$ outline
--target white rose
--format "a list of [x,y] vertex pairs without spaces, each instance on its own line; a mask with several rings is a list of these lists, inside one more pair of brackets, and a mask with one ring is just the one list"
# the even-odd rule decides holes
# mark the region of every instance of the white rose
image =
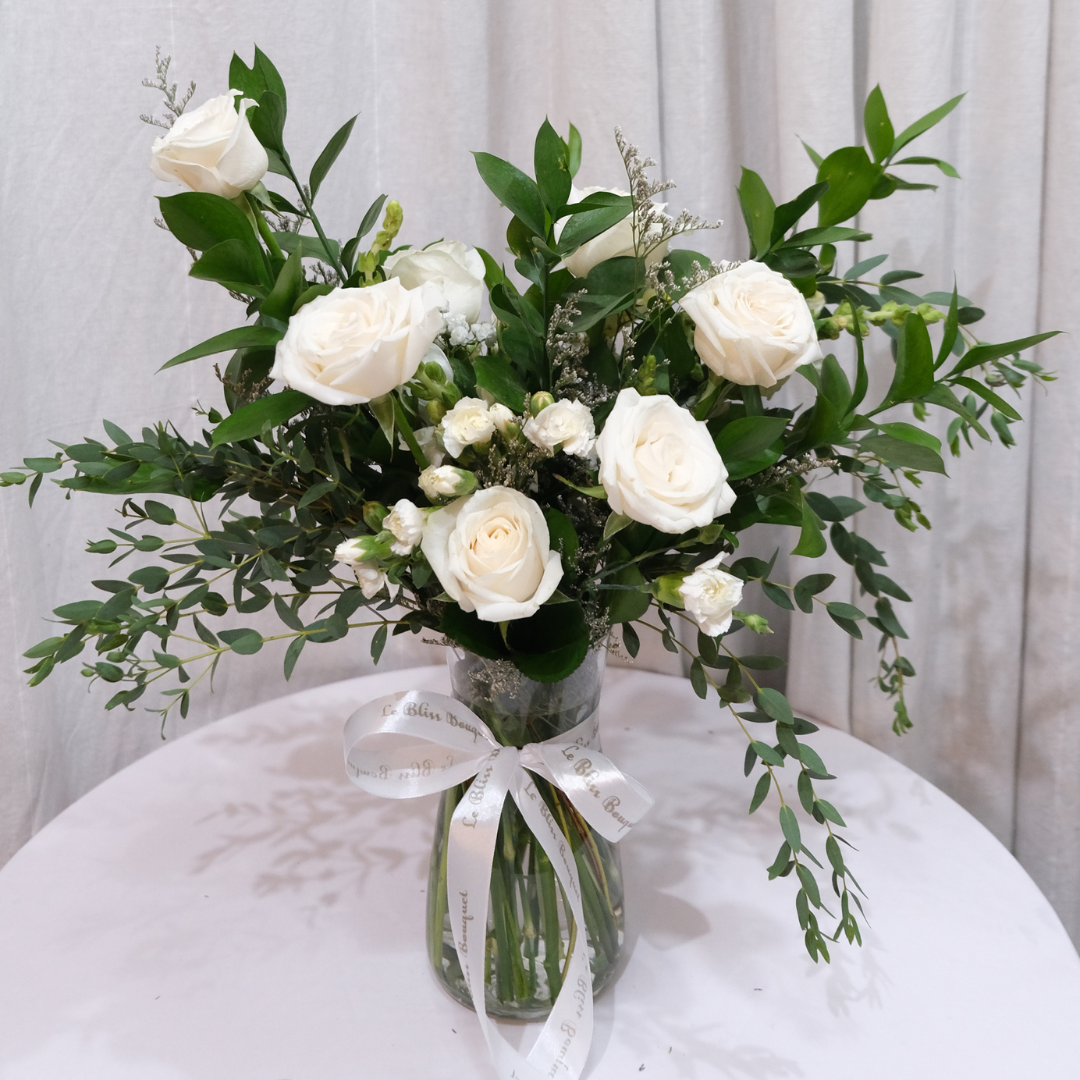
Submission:
[[[576,277],[585,277],[595,265],[610,258],[634,255],[633,215],[628,215],[613,226],[580,246],[563,260],[567,269]],[[625,190],[592,186],[582,189],[572,188],[568,204],[577,203],[590,194],[602,192],[623,196],[631,194]],[[649,252],[645,259],[646,265],[650,267],[663,259],[667,253],[668,245],[666,240]],[[562,229],[571,218],[567,216],[555,224],[556,241],[561,235]],[[654,225],[645,238],[646,243],[653,242],[660,229]],[[657,204],[659,210],[667,204]]]
[[515,414],[506,406],[496,402],[492,404],[488,407],[489,414],[493,422],[496,429],[503,435],[507,435],[507,425],[516,421]]
[[428,282],[437,289],[442,299],[440,304],[450,316],[461,316],[470,324],[476,322],[485,293],[485,266],[482,258],[476,250],[458,241],[440,241],[422,249],[409,248],[389,256],[383,266],[388,276],[399,279],[408,288],[416,288]]
[[679,590],[687,610],[707,636],[715,637],[727,631],[731,624],[733,610],[741,600],[743,585],[741,580],[720,568],[722,555],[718,555],[699,566],[683,580]]
[[526,420],[523,431],[529,441],[552,454],[561,446],[562,451],[573,456],[588,457],[593,453],[595,442],[595,429],[593,417],[588,408],[579,401],[561,399],[546,407],[536,416]]
[[157,179],[179,181],[195,191],[216,194],[231,200],[256,186],[269,168],[267,153],[250,128],[245,112],[256,102],[246,98],[241,100],[238,113],[232,100],[241,93],[232,89],[228,94],[213,98],[197,108],[181,114],[167,133],[155,139],[152,148],[151,168]]
[[488,442],[495,431],[495,421],[486,402],[479,398],[463,397],[446,413],[441,422],[442,440],[447,453],[456,458],[460,456],[466,447],[474,444]]
[[823,359],[813,318],[804,296],[782,275],[757,261],[749,261],[710,279],[684,296],[680,304],[696,325],[694,344],[703,362],[715,373],[737,384],[770,387],[791,374],[801,365]]
[[635,389],[622,389],[595,446],[600,460],[599,478],[612,510],[672,535],[706,525],[730,509],[737,496],[726,482],[727,471],[705,423],[696,419],[667,395],[641,397]]
[[419,474],[418,483],[425,496],[433,503],[457,495],[463,495],[476,486],[476,478],[471,472],[447,465],[431,465]]
[[277,344],[272,376],[322,402],[333,405],[361,404],[382,396],[412,378],[442,325],[437,295],[425,289],[406,290],[395,278],[364,288],[338,288],[305,304],[289,321],[286,334]]
[[563,573],[560,552],[550,550],[549,529],[539,505],[515,489],[496,486],[473,493],[431,514],[420,545],[443,588],[465,611],[474,612],[483,621],[500,622],[529,617],[556,591]]
[[409,555],[422,537],[427,515],[408,499],[401,499],[395,503],[383,521],[383,528],[389,530],[394,537],[391,547],[392,553],[403,556]]

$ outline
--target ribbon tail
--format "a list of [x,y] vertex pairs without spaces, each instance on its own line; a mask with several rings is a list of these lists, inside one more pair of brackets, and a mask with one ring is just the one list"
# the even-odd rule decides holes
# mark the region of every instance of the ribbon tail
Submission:
[[511,793],[527,824],[548,857],[569,901],[576,929],[572,951],[561,988],[547,1020],[528,1057],[528,1062],[544,1077],[565,1075],[576,1080],[584,1068],[592,1041],[593,1019],[592,975],[587,952],[586,931],[579,876],[570,842],[562,833],[533,781],[522,769],[518,771]]
[[519,766],[515,748],[499,748],[483,763],[475,779],[452,815],[447,863],[447,891],[452,930],[460,964],[468,984],[477,1016],[500,1080],[545,1080],[505,1039],[487,1015],[485,987],[487,930],[490,882],[497,835],[504,802]]

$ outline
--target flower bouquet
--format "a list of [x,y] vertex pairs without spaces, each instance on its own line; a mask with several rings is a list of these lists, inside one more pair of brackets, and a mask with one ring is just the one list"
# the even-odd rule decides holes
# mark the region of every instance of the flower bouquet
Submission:
[[[189,111],[159,58],[157,81],[167,108],[151,158],[155,174],[191,189],[159,198],[162,223],[192,253],[191,275],[224,286],[246,309],[242,324],[168,359],[165,369],[225,353],[221,401],[194,442],[160,422],[133,437],[106,420],[107,441],[89,438],[0,475],[3,485],[28,485],[31,502],[46,474],[64,489],[121,497],[125,526],[88,547],[116,563],[144,551],[161,560],[95,585],[101,595],[55,609],[64,630],[28,650],[32,685],[75,657],[88,678],[118,685],[106,708],[130,707],[167,676],[162,724],[227,653],[251,654],[282,639],[287,679],[305,648],[369,627],[376,661],[390,634],[431,634],[449,645],[457,710],[408,695],[356,720],[353,740],[417,734],[416,723],[443,724],[447,765],[372,751],[350,758],[351,775],[374,790],[388,776],[409,792],[445,789],[432,858],[428,940],[433,967],[453,994],[499,1016],[539,1017],[614,973],[622,941],[622,887],[614,839],[648,806],[646,796],[603,758],[593,729],[606,648],[637,654],[643,628],[688,659],[691,684],[746,733],[751,814],[775,792],[781,843],[768,877],[793,877],[798,921],[815,962],[839,936],[861,942],[858,888],[840,843],[843,816],[820,792],[831,775],[809,740],[816,727],[754,676],[769,658],[736,655],[727,638],[740,627],[767,634],[767,616],[739,608],[750,580],[776,608],[823,614],[856,639],[867,625],[880,637],[880,688],[895,698],[895,731],[906,731],[904,632],[894,604],[910,598],[885,572],[886,556],[851,527],[865,503],[812,490],[814,477],[845,473],[907,530],[930,526],[913,496],[924,472],[945,473],[942,446],[925,422],[947,412],[951,454],[976,437],[1010,444],[1020,414],[1004,395],[1048,374],[1019,353],[1050,335],[988,345],[969,329],[984,313],[956,291],[912,293],[913,269],[874,273],[887,254],[838,267],[836,244],[872,238],[847,224],[869,200],[928,185],[896,173],[927,165],[955,178],[948,162],[902,153],[960,102],[957,97],[896,134],[879,88],[865,102],[866,144],[815,154],[816,183],[778,206],[759,175],[744,168],[738,191],[749,236],[749,260],[719,264],[676,242],[708,224],[687,212],[668,214],[645,158],[616,131],[627,188],[575,187],[583,146],[573,126],[564,139],[546,120],[536,135],[532,174],[486,152],[474,155],[480,178],[509,213],[506,260],[455,240],[402,244],[403,208],[380,195],[342,240],[331,238],[315,210],[321,183],[347,143],[355,118],[337,130],[302,181],[284,143],[288,95],[276,67],[257,49],[252,67],[233,57],[229,92]],[[819,599],[834,577],[817,572],[791,583],[773,580],[773,561],[737,556],[741,533],[761,522],[793,527],[793,553],[815,559],[831,546],[854,569],[867,601],[861,606]],[[501,793],[490,815],[480,914],[455,914],[451,830],[489,783]],[[870,401],[863,339],[874,331],[889,336],[895,365],[881,400]],[[275,634],[216,620],[272,607],[284,628]],[[849,371],[822,343],[850,334],[856,359]],[[791,378],[803,401],[780,408],[771,395]],[[500,747],[530,772],[499,777]],[[466,932],[482,937],[481,961],[465,964]],[[831,932],[819,923],[828,902],[820,878],[836,896]],[[786,798],[778,773],[795,771],[797,800]],[[807,824],[821,829],[822,847],[803,838]],[[461,765],[462,746],[484,751]]]

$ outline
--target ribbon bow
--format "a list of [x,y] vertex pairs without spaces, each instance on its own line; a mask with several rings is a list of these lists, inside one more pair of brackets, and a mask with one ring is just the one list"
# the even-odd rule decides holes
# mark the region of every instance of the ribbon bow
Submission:
[[[379,698],[361,707],[347,720],[343,734],[346,769],[353,782],[369,793],[391,798],[407,798],[438,792],[475,778],[451,817],[447,856],[447,888],[454,941],[481,1027],[501,1080],[541,1080],[559,1075],[562,1068],[572,1080],[577,1080],[585,1064],[592,1037],[592,977],[587,953],[580,885],[573,853],[531,778],[531,771],[561,789],[588,824],[609,841],[617,841],[647,812],[653,801],[646,791],[599,752],[596,712],[567,733],[519,748],[501,746],[483,721],[457,700],[434,692],[412,691]],[[507,793],[514,799],[525,821],[552,863],[578,927],[563,984],[541,1033],[527,1058],[510,1046],[486,1014],[484,968],[490,878],[499,820]]]

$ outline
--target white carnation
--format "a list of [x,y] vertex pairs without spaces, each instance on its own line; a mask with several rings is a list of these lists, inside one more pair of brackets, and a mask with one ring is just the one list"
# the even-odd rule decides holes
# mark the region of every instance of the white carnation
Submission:
[[593,454],[595,446],[595,429],[593,417],[588,408],[579,401],[561,399],[546,407],[536,416],[532,416],[527,419],[523,428],[524,435],[535,445],[553,454],[559,449],[572,456],[587,457]]
[[462,397],[442,419],[441,426],[444,448],[453,457],[459,457],[467,446],[489,442],[495,430],[495,422],[487,403],[480,398]]
[[715,637],[727,631],[731,624],[733,610],[741,600],[743,584],[741,580],[720,568],[722,555],[718,555],[699,566],[684,579],[679,589],[687,611],[698,624],[702,632],[711,637]]
[[408,499],[400,499],[393,506],[383,522],[383,528],[389,530],[395,539],[391,544],[391,549],[396,555],[407,556],[420,541],[426,521],[426,514]]

